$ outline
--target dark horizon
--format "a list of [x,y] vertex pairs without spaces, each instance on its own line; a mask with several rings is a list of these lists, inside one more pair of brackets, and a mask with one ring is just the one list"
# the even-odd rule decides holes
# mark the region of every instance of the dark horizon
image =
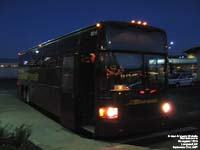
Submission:
[[0,58],[16,58],[19,51],[31,48],[47,40],[61,36],[80,28],[93,24],[102,20],[118,20],[123,21],[140,20],[147,21],[150,26],[154,26],[163,29],[167,32],[169,42],[173,41],[172,49],[168,51],[170,55],[176,55],[181,54],[185,50],[193,47],[200,46],[200,36],[199,32],[200,20],[199,13],[200,15],[200,2],[199,0],[167,1],[160,1],[152,0],[151,2],[147,2],[144,0],[137,1],[133,0],[127,0],[120,2],[112,0],[110,1],[92,1],[88,0],[84,1],[72,1],[68,2],[63,0],[55,1],[50,0],[38,1],[29,1],[21,0],[17,1],[5,0],[0,1],[0,18],[2,23],[0,25],[0,38],[1,42],[0,49],[1,53]]

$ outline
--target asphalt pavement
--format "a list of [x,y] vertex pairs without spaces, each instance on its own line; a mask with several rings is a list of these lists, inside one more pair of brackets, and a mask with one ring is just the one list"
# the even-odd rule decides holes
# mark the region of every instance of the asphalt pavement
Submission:
[[[135,145],[146,146],[154,149],[159,148],[163,148],[171,150],[173,149],[173,146],[179,145],[181,144],[177,141],[180,139],[176,138],[171,138],[167,136],[170,135],[182,135],[180,136],[186,135],[184,136],[191,135],[196,135],[200,138],[200,84],[198,85],[192,86],[188,86],[177,88],[173,87],[169,88],[168,100],[170,100],[174,105],[174,114],[170,119],[169,117],[168,127],[162,131],[155,133],[149,137],[144,140],[140,140],[136,141],[135,139],[132,141],[126,142],[126,143]],[[186,148],[184,149],[191,150],[200,150],[199,145],[200,143],[198,139],[198,147],[196,148]],[[176,148],[183,150],[181,148]]]

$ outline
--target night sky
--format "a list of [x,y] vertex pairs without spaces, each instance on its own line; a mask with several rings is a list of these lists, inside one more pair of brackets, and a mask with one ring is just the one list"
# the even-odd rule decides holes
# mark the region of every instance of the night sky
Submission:
[[11,58],[16,57],[18,51],[30,48],[40,43],[56,37],[62,35],[66,34],[74,30],[85,26],[90,25],[102,20],[114,20],[129,21],[133,19],[136,20],[145,20],[152,26],[156,26],[166,30],[168,37],[168,41],[174,41],[174,44],[169,53],[174,55],[177,54],[182,54],[182,51],[195,46],[200,46],[200,0],[126,0],[98,0],[100,1],[92,0],[52,0],[0,0],[0,58]]

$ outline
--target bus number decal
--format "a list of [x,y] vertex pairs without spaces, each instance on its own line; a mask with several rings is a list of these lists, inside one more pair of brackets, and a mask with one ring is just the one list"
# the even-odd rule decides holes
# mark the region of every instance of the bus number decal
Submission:
[[91,31],[90,36],[96,36],[98,32],[97,31],[96,29],[95,31]]

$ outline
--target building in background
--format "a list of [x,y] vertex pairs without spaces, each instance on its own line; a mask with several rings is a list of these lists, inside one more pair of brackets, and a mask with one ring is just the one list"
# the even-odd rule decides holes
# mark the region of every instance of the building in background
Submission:
[[188,58],[187,56],[183,55],[179,56],[170,56],[169,59],[169,73],[171,74],[175,72],[184,71],[191,72],[192,74],[196,74],[197,70],[196,65],[197,67],[197,59],[195,58]]
[[197,76],[197,80],[200,81],[200,47],[193,47],[195,48],[191,48],[189,49],[184,51],[185,54],[186,52],[188,59],[196,59],[196,68]]
[[0,79],[15,79],[17,78],[18,66],[18,60],[16,59],[4,58],[0,58]]

